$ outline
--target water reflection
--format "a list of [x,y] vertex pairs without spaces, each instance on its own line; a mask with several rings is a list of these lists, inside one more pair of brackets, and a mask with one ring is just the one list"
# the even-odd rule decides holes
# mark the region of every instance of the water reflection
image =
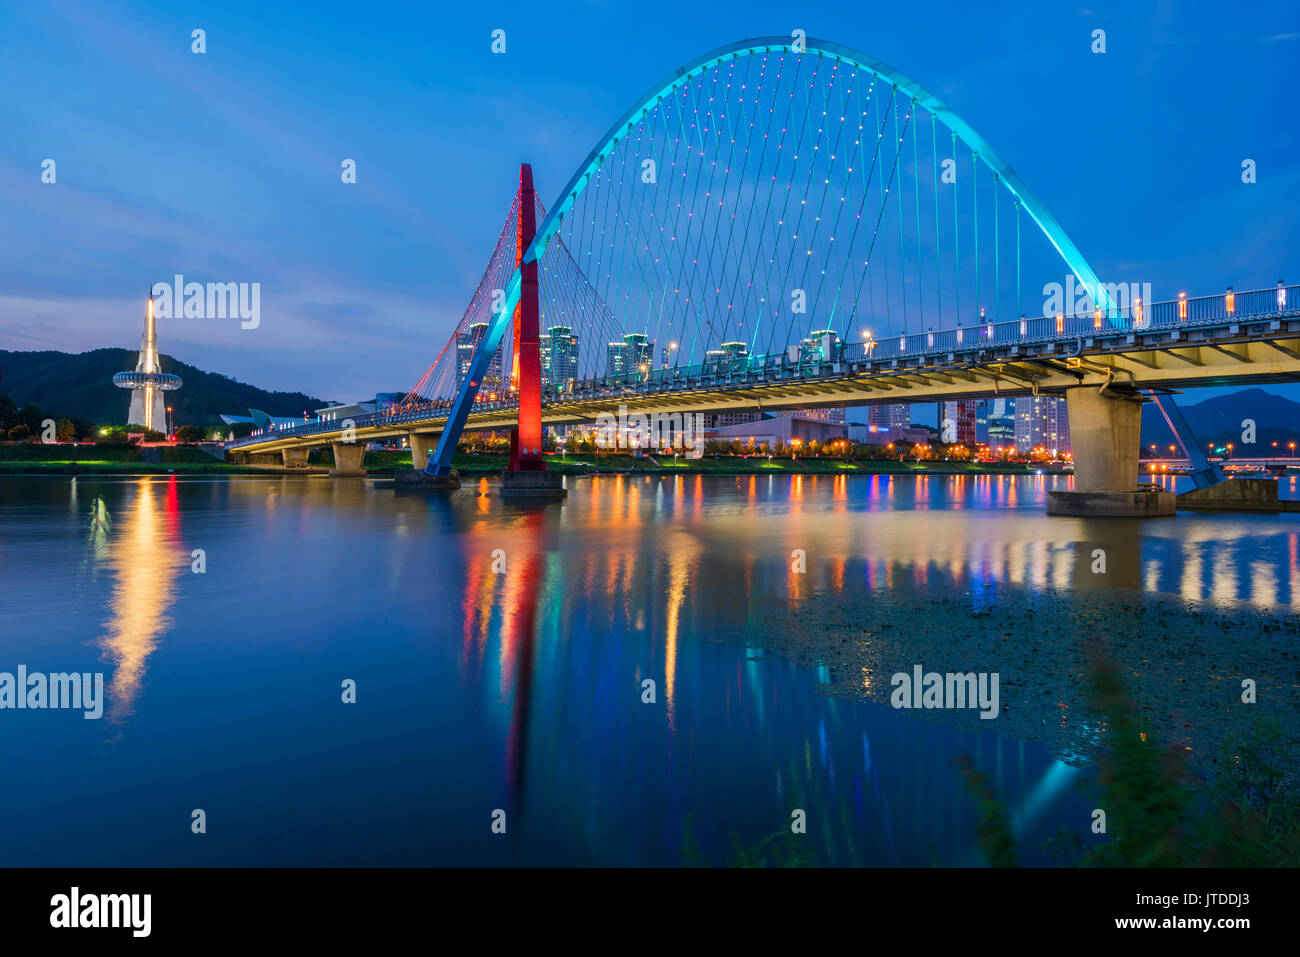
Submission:
[[179,543],[179,512],[176,479],[165,481],[140,480],[124,515],[120,516],[113,534],[108,536],[107,507],[101,497],[95,498],[90,522],[92,545],[114,579],[104,627],[106,631],[98,642],[114,671],[109,682],[107,720],[116,723],[131,715],[146,674],[148,659],[171,624],[168,612],[175,599],[176,577],[190,559]]
[[[1041,510],[1051,479],[841,477],[647,478],[618,476],[576,483],[564,508],[547,511],[550,525],[510,523],[510,551],[546,549],[553,589],[528,589],[542,601],[535,649],[518,634],[524,592],[479,573],[468,576],[462,607],[475,609],[479,639],[498,633],[487,622],[500,599],[502,660],[536,660],[543,683],[569,689],[544,722],[549,742],[556,721],[597,753],[617,740],[608,697],[624,681],[629,700],[642,677],[658,678],[671,757],[679,729],[715,749],[743,727],[746,753],[763,752],[776,771],[766,801],[771,821],[794,801],[811,802],[836,822],[822,851],[835,863],[883,862],[881,847],[935,846],[944,860],[962,860],[969,849],[965,797],[952,783],[951,756],[966,748],[1008,793],[1018,829],[1044,827],[1098,741],[1083,679],[1085,637],[1108,633],[1148,712],[1175,716],[1185,747],[1207,754],[1240,722],[1219,721],[1205,693],[1232,684],[1239,670],[1280,682],[1275,643],[1258,641],[1261,624],[1252,611],[1288,612],[1298,599],[1295,533],[1283,519],[1192,515],[1169,521],[1046,519]],[[809,665],[832,694],[888,704],[888,674],[922,660],[928,669],[1000,671],[1011,713],[994,729],[950,712],[863,715],[838,698],[799,714],[798,672],[783,675],[759,647]],[[896,722],[948,725],[960,736],[937,735],[915,750],[904,774],[881,789],[880,762],[872,760],[871,734],[913,742],[922,731]],[[701,683],[714,666],[708,653],[720,638],[755,648],[717,684]],[[503,509],[492,503],[494,521],[460,525],[470,557],[502,538]],[[696,806],[681,805],[700,814],[701,842],[725,848],[730,833]],[[1181,599],[1209,602],[1229,617],[1210,620]],[[889,805],[901,779],[909,811],[903,821]],[[1046,745],[1050,759],[1037,755],[1025,772],[1025,742]],[[1207,649],[1204,630],[1226,624],[1231,633]],[[636,644],[620,673],[613,641]],[[847,837],[866,827],[874,834],[868,850]],[[842,750],[846,735],[862,740],[855,760]],[[589,645],[600,662],[594,669],[577,664]],[[947,498],[964,505],[959,511],[940,508]],[[806,553],[806,568],[791,556],[796,549]]]
[[[791,809],[806,809],[818,864],[976,864],[975,812],[951,764],[966,753],[1003,793],[1028,856],[1064,822],[1089,820],[1089,756],[1100,730],[1088,719],[1081,663],[1084,638],[1108,637],[1151,727],[1171,725],[1194,755],[1209,753],[1246,708],[1227,708],[1243,673],[1261,680],[1260,715],[1296,708],[1291,662],[1300,579],[1300,546],[1293,517],[1193,514],[1149,522],[1048,519],[1042,512],[1054,477],[762,476],[616,476],[570,479],[566,504],[526,510],[505,505],[488,479],[449,495],[406,494],[321,478],[79,482],[73,509],[64,485],[31,484],[20,509],[0,500],[0,563],[24,556],[36,587],[74,595],[94,621],[109,617],[101,644],[115,670],[108,703],[133,724],[106,769],[122,806],[96,811],[118,834],[150,834],[158,811],[146,799],[169,775],[147,775],[170,742],[171,801],[189,801],[189,781],[203,777],[214,800],[263,823],[229,839],[230,863],[676,864],[689,839],[715,863],[789,825]],[[928,670],[997,670],[1003,675],[1003,718],[891,709],[889,675],[919,662]],[[236,560],[192,586],[179,516],[187,538]],[[112,863],[193,863],[190,854],[141,839]],[[16,618],[15,655],[47,655],[46,638],[33,616]],[[39,792],[0,795],[0,815],[38,821]],[[170,627],[194,639],[165,645],[168,682],[145,681]],[[46,722],[41,753],[62,754],[75,743],[64,726]],[[75,652],[94,634],[69,615],[60,636]],[[340,708],[338,679],[356,675],[364,704]],[[36,828],[23,860],[36,861],[61,830]],[[508,840],[490,838],[487,811],[509,811]],[[642,703],[642,680],[656,681],[657,702]],[[281,835],[273,850],[259,839],[269,827]],[[104,581],[87,578],[86,554]]]

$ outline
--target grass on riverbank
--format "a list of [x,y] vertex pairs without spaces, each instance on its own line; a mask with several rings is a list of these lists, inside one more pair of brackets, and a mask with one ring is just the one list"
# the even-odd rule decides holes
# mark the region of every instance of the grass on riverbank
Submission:
[[[1031,474],[1035,469],[1025,464],[991,465],[945,461],[903,462],[892,460],[861,460],[853,462],[830,458],[801,457],[797,458],[720,456],[691,459],[656,456],[656,460],[623,454],[567,455],[562,463],[559,456],[546,456],[548,468],[571,474],[578,474],[610,471],[619,472],[696,475],[849,474]],[[456,467],[468,472],[493,472],[504,468],[506,456],[457,456]]]
[[[260,468],[225,464],[199,448],[181,446],[144,448],[124,443],[101,443],[89,445],[21,443],[0,443],[0,474],[138,474],[161,473],[196,474],[236,474],[268,471]],[[144,459],[146,452],[157,455],[157,462]]]
[[[989,464],[937,461],[863,460],[852,462],[834,458],[707,456],[695,459],[599,452],[563,456],[545,455],[549,469],[571,475],[610,473],[705,475],[840,474],[1032,474],[1037,468],[1023,463]],[[163,446],[145,449],[126,444],[71,445],[23,443],[0,443],[0,474],[74,474],[203,473],[207,474],[282,473],[279,467],[224,464],[199,448]],[[452,466],[468,477],[501,474],[509,460],[505,454],[459,452]],[[409,451],[367,451],[363,465],[377,475],[412,467]],[[330,469],[335,464],[329,447],[312,451],[308,464],[315,469]],[[155,454],[158,461],[147,460]]]
[[[701,474],[736,475],[793,474],[1032,474],[1036,467],[1021,463],[985,464],[939,461],[862,460],[851,462],[829,457],[772,457],[706,456],[700,459],[674,458],[670,456],[638,457],[629,454],[600,452],[544,456],[549,469],[566,474],[592,474],[605,472],[690,475]],[[459,452],[452,465],[464,475],[498,475],[507,466],[508,458],[505,454]],[[371,471],[412,467],[409,452],[372,452],[366,454],[365,467]],[[314,466],[329,467],[333,464],[332,450],[324,449],[313,452],[309,463]]]

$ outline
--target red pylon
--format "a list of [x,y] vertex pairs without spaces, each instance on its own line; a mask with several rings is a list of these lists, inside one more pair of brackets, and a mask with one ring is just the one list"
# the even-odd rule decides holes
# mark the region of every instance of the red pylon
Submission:
[[518,365],[518,424],[511,442],[511,458],[508,468],[512,471],[545,471],[542,449],[540,342],[539,317],[539,291],[536,261],[524,263],[524,254],[533,240],[536,227],[536,207],[531,166],[525,163],[520,166],[520,205],[517,230],[516,265],[520,268],[522,283],[520,296],[515,315],[515,356],[512,365]]

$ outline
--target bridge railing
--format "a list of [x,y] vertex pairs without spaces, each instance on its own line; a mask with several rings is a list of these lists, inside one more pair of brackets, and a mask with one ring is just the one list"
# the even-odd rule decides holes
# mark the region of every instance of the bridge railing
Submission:
[[[784,353],[729,356],[670,368],[577,380],[562,390],[543,384],[543,405],[691,389],[740,382],[764,382],[844,374],[844,367],[869,361],[974,351],[984,347],[1028,344],[1176,328],[1192,329],[1236,321],[1258,321],[1276,316],[1300,314],[1300,285],[1278,287],[1148,303],[1137,301],[1100,313],[1047,316],[974,324],[837,343],[835,356],[822,356],[820,348],[793,347]],[[350,417],[354,428],[434,421],[446,415],[452,401],[434,398],[409,405],[400,413],[384,411]],[[271,429],[232,443],[229,448],[260,444],[279,438],[293,438],[340,431],[344,420],[331,420],[283,429]],[[512,398],[475,402],[474,412],[503,411],[516,407]]]
[[849,361],[902,357],[929,353],[963,351],[985,345],[1006,345],[1175,328],[1191,328],[1236,320],[1245,321],[1296,313],[1300,308],[1300,284],[1237,293],[1229,291],[1219,295],[1175,299],[1146,304],[1139,301],[1104,312],[1076,313],[967,325],[940,331],[929,330],[852,342],[845,346],[844,356]]

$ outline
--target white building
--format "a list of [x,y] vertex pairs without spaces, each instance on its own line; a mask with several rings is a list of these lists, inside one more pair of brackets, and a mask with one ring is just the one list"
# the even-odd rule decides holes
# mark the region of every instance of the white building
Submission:
[[1041,395],[1016,398],[1015,415],[1015,440],[1017,451],[1028,452],[1039,447],[1054,455],[1070,450],[1069,428],[1065,399],[1054,396]]

